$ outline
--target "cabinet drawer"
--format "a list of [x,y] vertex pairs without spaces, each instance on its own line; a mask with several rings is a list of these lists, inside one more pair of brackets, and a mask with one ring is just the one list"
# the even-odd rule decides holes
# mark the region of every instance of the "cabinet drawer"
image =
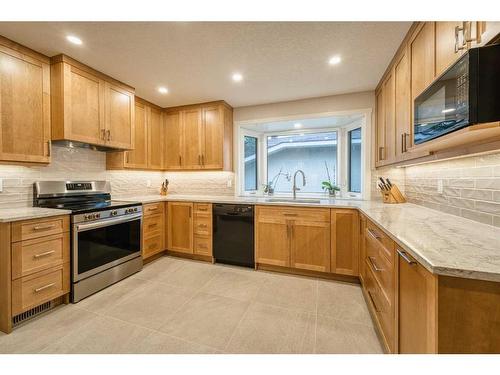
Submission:
[[365,266],[368,266],[378,281],[384,293],[391,302],[394,296],[394,267],[384,254],[386,250],[374,239],[369,236],[366,240],[366,255],[365,259],[366,261]]
[[211,216],[206,215],[202,214],[195,214],[194,223],[194,234],[205,235],[207,236],[212,234],[212,220]]
[[163,234],[159,234],[157,235],[143,240],[143,247],[142,252],[143,258],[147,258],[148,257],[164,250],[163,239]]
[[61,296],[69,292],[69,263],[64,264],[26,277],[20,278],[12,282],[12,314],[16,315],[44,303]]
[[39,219],[16,222],[12,223],[12,242],[22,241],[45,236],[57,234],[69,231],[69,216],[54,217],[56,218]]
[[258,206],[257,215],[260,218],[268,219],[291,220],[313,221],[320,222],[330,222],[330,209],[303,208],[287,207]]
[[381,252],[387,259],[392,265],[394,261],[393,257],[395,250],[395,245],[391,238],[387,235],[369,220],[367,220],[366,225],[365,236],[374,243],[378,243],[380,246]]
[[194,235],[194,253],[197,254],[203,255],[212,256],[212,238],[209,236]]
[[194,203],[194,210],[195,212],[204,213],[210,213],[211,215],[212,209],[212,204],[208,203]]
[[383,293],[369,264],[365,264],[366,271],[365,276],[365,289],[369,299],[370,300],[369,305],[374,312],[386,344],[391,352],[394,352],[394,347],[393,343],[394,339],[394,308],[393,306]]
[[143,216],[146,216],[158,214],[163,214],[164,212],[164,202],[157,202],[155,203],[151,203],[143,205]]
[[15,243],[12,244],[12,280],[22,277],[56,266],[69,262],[70,258],[70,241],[69,232],[59,234]]
[[164,221],[164,215],[162,214],[158,214],[154,215],[146,216],[143,219],[143,234],[144,238],[150,237],[159,233],[160,233],[165,230]]

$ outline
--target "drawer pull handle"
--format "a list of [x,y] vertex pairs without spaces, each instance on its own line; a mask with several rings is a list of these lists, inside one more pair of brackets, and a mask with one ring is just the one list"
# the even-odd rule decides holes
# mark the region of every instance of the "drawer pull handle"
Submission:
[[157,246],[157,243],[152,243],[154,244],[150,244],[148,247],[148,249],[151,249]]
[[151,228],[157,226],[157,223],[152,223],[154,224],[149,224],[148,227]]
[[371,301],[373,305],[376,312],[380,312],[380,311],[377,306],[372,295],[370,291],[368,291],[368,294]]
[[206,228],[207,226],[207,224],[199,224],[198,226],[201,228]]
[[289,216],[294,217],[298,215],[295,213],[284,213],[284,216]]
[[208,209],[209,208],[204,208],[198,207],[198,211],[207,211]]
[[410,265],[415,265],[416,263],[416,261],[414,261],[409,257],[405,251],[398,249],[397,248],[397,253]]
[[33,257],[36,259],[44,257],[49,255],[55,253],[55,250],[51,250],[53,251],[48,251],[43,253],[37,254],[36,253]]
[[151,207],[153,208],[148,208],[148,211],[155,211],[159,209],[158,207]]
[[380,235],[371,229],[367,229],[367,230],[371,236],[378,240],[382,239],[381,238]]
[[199,244],[198,247],[201,248],[206,249],[207,247],[207,245],[203,244]]
[[37,231],[40,230],[48,230],[53,228],[56,226],[53,224],[49,225],[35,226],[34,225],[33,230]]
[[374,261],[374,258],[369,256],[368,258],[370,263],[372,267],[376,272],[380,272],[384,270],[385,269],[379,268],[378,268]]
[[44,286],[34,289],[34,292],[37,293],[41,292],[42,291],[52,287],[55,286],[55,283],[51,283],[49,284],[48,284]]

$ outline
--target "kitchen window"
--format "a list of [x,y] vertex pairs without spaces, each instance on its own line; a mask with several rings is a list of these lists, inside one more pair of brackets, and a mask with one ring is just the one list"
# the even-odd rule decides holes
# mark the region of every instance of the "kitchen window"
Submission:
[[238,195],[262,195],[269,192],[269,187],[276,196],[292,196],[293,176],[297,170],[304,170],[307,185],[303,186],[301,176],[297,177],[298,196],[325,197],[328,193],[321,188],[326,180],[341,190],[336,193],[344,198],[366,199],[370,197],[370,161],[367,149],[369,145],[371,110],[357,112],[300,118],[274,119],[260,122],[254,121],[236,123],[237,145],[237,165],[236,172]]

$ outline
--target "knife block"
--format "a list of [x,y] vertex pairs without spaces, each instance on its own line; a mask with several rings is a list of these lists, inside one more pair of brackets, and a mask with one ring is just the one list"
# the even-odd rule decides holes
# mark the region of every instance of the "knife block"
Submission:
[[406,199],[405,198],[396,185],[393,184],[389,191],[381,190],[381,192],[384,204],[385,203],[393,204],[400,203],[405,203]]

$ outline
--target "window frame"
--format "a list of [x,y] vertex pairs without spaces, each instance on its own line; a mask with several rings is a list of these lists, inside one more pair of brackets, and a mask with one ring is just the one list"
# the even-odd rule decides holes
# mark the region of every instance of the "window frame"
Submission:
[[[363,139],[361,136],[362,131],[362,127],[359,126],[352,129],[346,130],[346,134],[347,140],[346,138],[347,145],[346,143],[347,155],[347,161],[346,159],[347,164],[346,169],[347,167],[346,176],[347,174],[346,187],[346,191],[350,194],[361,194],[362,186],[362,175],[361,170],[362,156],[363,158],[362,151]],[[351,136],[352,132],[358,130],[359,128],[360,134],[360,138],[361,142],[360,146],[360,191],[353,191],[350,189],[352,184],[351,182],[352,172],[351,166],[352,162],[352,154],[351,149],[352,145],[351,140],[352,142]]]
[[[370,108],[357,110],[306,115],[271,118],[235,122],[235,134],[236,158],[238,167],[235,174],[237,184],[235,194],[241,196],[262,196],[262,187],[267,178],[267,137],[271,135],[284,135],[328,132],[337,131],[337,156],[336,181],[341,190],[340,193],[342,198],[353,199],[370,199],[371,195],[370,187],[368,183],[371,179],[371,156],[366,151],[370,149],[371,129],[371,118],[373,110]],[[330,117],[351,114],[358,114],[362,116],[361,120],[341,127],[336,126],[313,129],[292,129],[285,131],[266,131],[260,132],[247,129],[245,126],[281,121],[298,121],[308,118]],[[361,127],[361,193],[349,192],[347,188],[348,159],[347,151],[348,141],[347,132]],[[244,135],[258,138],[258,159],[257,163],[258,187],[256,191],[245,191],[244,182]],[[299,192],[301,196],[320,197],[325,198],[326,193],[309,193]],[[274,193],[275,196],[291,197],[292,193]]]
[[[259,189],[259,171],[260,157],[259,153],[260,149],[260,144],[259,137],[260,136],[256,135],[245,134],[241,136],[243,144],[243,170],[242,168],[243,175],[242,188],[244,192],[249,193],[256,193]],[[256,167],[255,183],[256,188],[248,190],[246,189],[245,172],[245,154],[244,156],[245,150],[245,138],[251,138],[255,139],[256,143],[256,150],[255,163]]]

